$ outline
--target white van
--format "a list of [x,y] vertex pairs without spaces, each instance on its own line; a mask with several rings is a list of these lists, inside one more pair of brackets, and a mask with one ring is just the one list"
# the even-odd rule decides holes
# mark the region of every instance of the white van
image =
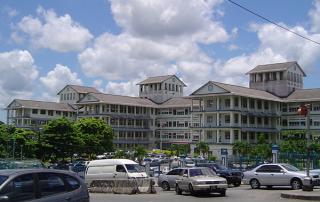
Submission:
[[93,180],[100,180],[121,179],[143,178],[146,178],[147,176],[146,172],[139,165],[139,164],[131,160],[125,159],[102,159],[100,160],[96,160],[90,161],[88,165],[87,166],[85,176],[85,182],[90,185]]

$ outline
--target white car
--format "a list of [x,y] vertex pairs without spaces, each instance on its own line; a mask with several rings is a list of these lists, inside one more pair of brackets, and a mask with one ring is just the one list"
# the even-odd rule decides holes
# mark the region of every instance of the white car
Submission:
[[[294,190],[302,188],[303,182],[306,175],[306,171],[302,171],[295,167],[291,165],[287,164],[263,164],[258,166],[252,170],[244,172],[243,182],[250,185],[252,189],[257,189],[261,186],[267,186],[269,189],[273,186],[291,186]],[[310,176],[314,185],[319,185],[319,175],[315,173],[311,172]]]

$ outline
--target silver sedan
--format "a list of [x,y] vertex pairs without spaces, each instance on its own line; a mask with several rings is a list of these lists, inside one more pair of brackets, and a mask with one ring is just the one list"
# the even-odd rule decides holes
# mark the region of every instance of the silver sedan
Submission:
[[228,186],[226,179],[223,178],[216,175],[211,169],[202,167],[198,167],[196,168],[189,168],[185,169],[181,177],[179,177],[176,181],[176,194],[180,195],[184,191],[193,194],[200,191],[210,193],[219,193],[223,196],[227,195],[226,194],[226,190]]
[[[303,184],[303,180],[306,176],[306,171],[301,171],[297,168],[291,165],[287,164],[264,164],[252,169],[254,170],[244,172],[243,182],[250,185],[252,189],[257,189],[261,186],[267,186],[269,189],[273,186],[290,186],[294,189],[301,189]],[[314,185],[319,185],[319,175],[314,173],[310,173],[310,176]]]

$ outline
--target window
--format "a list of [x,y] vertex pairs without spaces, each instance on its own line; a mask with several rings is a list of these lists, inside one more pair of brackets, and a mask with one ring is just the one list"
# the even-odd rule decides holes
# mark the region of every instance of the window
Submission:
[[49,116],[53,116],[53,110],[49,110],[48,113]]
[[43,197],[53,195],[58,193],[67,192],[66,187],[63,180],[60,175],[59,175],[55,173],[39,173],[38,175],[39,179],[40,195]]
[[230,123],[230,115],[225,115],[225,123]]
[[270,172],[269,166],[267,165],[263,166],[262,166],[255,171],[257,172]]
[[66,175],[64,175],[64,178],[67,183],[68,183],[69,187],[69,191],[72,191],[78,189],[80,186],[80,184],[78,180],[73,177]]
[[38,114],[38,109],[32,109],[32,114]]
[[242,106],[243,108],[247,108],[247,98],[242,98],[242,102],[241,100]]
[[182,169],[175,169],[167,173],[167,175],[180,175],[180,174],[182,171]]
[[230,99],[226,99],[225,102],[225,107],[229,108],[230,106]]
[[247,124],[247,116],[243,115],[240,117],[242,118],[242,122],[243,124]]
[[254,99],[250,99],[250,108],[253,109],[255,108],[255,100]]
[[56,115],[61,115],[61,111],[56,111]]
[[34,192],[35,192],[33,176],[32,174],[27,174],[17,177],[7,184],[6,187],[3,188],[0,194],[3,195],[8,196],[11,202],[12,201],[17,202],[22,201],[26,201],[30,200],[35,199],[35,195]]
[[116,168],[116,172],[126,172],[126,171],[123,165],[117,165]]
[[40,110],[40,114],[45,115],[46,114],[46,110]]

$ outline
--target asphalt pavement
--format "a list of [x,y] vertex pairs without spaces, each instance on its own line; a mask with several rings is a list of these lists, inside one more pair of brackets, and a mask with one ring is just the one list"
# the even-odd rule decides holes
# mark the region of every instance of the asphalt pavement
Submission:
[[204,202],[208,201],[231,202],[269,202],[302,202],[307,200],[302,200],[281,198],[281,193],[284,193],[292,191],[290,187],[284,188],[283,187],[270,189],[263,188],[256,190],[252,190],[249,186],[245,185],[241,185],[240,187],[234,187],[228,188],[226,197],[222,197],[214,194],[208,195],[191,196],[191,195],[187,193],[183,193],[183,195],[176,195],[174,191],[162,191],[162,189],[158,187],[156,189],[158,194],[138,194],[134,195],[112,194],[105,194],[91,193],[91,202],[103,202],[107,201],[118,202],[192,202],[199,201]]

